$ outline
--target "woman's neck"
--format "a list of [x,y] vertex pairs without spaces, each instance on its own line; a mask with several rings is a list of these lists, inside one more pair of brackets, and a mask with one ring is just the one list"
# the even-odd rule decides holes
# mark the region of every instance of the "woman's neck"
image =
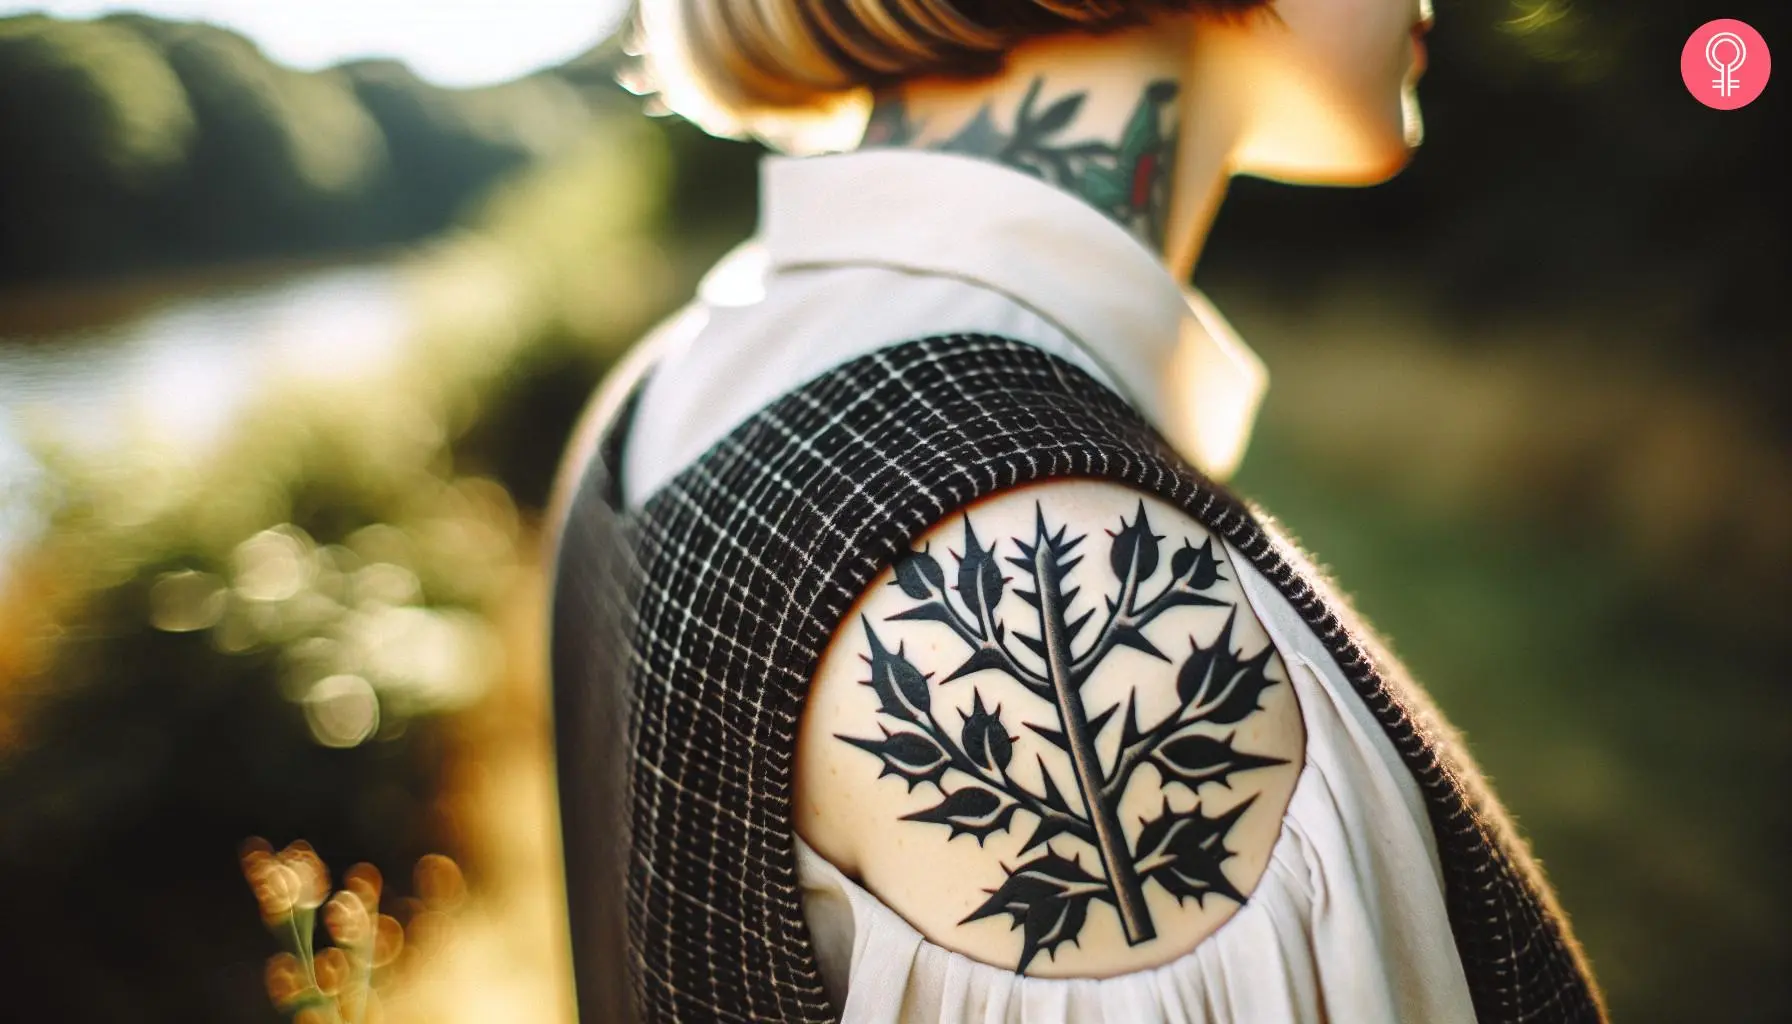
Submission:
[[1032,41],[1012,50],[998,75],[972,81],[924,78],[878,93],[863,145],[934,149],[990,160],[1030,173],[1073,194],[1117,222],[1163,259],[1180,280],[1190,275],[1229,178],[1234,120],[1201,103],[1190,47],[1188,19],[1092,37],[1072,36]]

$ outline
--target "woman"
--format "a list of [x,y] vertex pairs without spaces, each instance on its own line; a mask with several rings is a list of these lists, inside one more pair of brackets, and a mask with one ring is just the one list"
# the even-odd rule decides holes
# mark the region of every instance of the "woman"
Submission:
[[851,151],[766,161],[760,234],[711,273],[695,302],[647,340],[605,386],[571,459],[553,630],[562,782],[581,1000],[587,1019],[830,1021],[1516,1021],[1601,1019],[1598,992],[1550,892],[1445,725],[1292,548],[1217,484],[1239,460],[1266,377],[1258,362],[1186,281],[1232,174],[1314,183],[1374,183],[1399,171],[1421,136],[1413,92],[1432,15],[1425,0],[1301,0],[1067,4],[1050,0],[648,0],[641,10],[653,75],[668,104],[717,131],[752,132],[790,149]]

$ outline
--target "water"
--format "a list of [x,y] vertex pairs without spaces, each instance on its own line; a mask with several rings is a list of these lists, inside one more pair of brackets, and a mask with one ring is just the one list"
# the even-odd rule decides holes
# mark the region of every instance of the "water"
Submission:
[[0,583],[4,583],[8,556],[42,529],[40,494],[44,473],[23,442],[24,424],[42,425],[63,441],[100,454],[133,432],[147,430],[172,443],[191,448],[214,443],[262,388],[275,381],[296,377],[351,377],[373,372],[397,353],[410,325],[397,270],[385,265],[363,265],[307,272],[273,282],[172,300],[127,321],[49,336],[0,335]]

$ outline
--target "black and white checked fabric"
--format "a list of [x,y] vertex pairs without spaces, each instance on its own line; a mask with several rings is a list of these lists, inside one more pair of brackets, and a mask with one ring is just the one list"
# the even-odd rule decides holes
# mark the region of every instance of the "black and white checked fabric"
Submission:
[[1440,847],[1451,925],[1483,1024],[1602,1021],[1601,1001],[1582,957],[1528,853],[1423,695],[1380,653],[1290,547],[1273,539],[1243,503],[1193,472],[1124,401],[1067,363],[1023,343],[981,335],[916,340],[868,355],[795,389],[744,423],[654,496],[639,514],[618,513],[613,433],[588,465],[570,512],[557,567],[553,647],[561,785],[581,1008],[586,1022],[642,1021],[832,1022],[801,908],[790,815],[797,728],[810,678],[834,629],[878,572],[926,528],[965,504],[1005,488],[1053,477],[1093,477],[1127,484],[1176,504],[1238,548],[1301,612],[1390,737],[1421,787]]

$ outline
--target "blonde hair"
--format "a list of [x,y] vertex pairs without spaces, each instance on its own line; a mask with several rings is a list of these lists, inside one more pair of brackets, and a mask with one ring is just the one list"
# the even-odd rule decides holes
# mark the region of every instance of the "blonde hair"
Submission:
[[644,61],[637,86],[653,90],[667,107],[717,134],[756,136],[790,152],[851,147],[856,143],[870,105],[869,90],[925,75],[972,77],[997,71],[1007,50],[1025,39],[1070,32],[1096,33],[1138,23],[1155,10],[1238,12],[1262,5],[1269,0],[637,0],[637,45]]

